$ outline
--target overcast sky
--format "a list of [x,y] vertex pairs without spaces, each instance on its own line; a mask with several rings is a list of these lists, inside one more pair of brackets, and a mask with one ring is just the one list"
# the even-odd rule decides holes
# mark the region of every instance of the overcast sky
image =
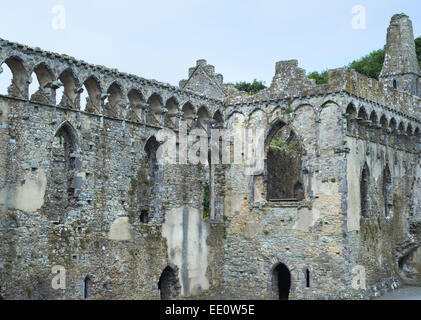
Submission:
[[[385,43],[387,27],[393,14],[403,12],[410,16],[414,26],[415,36],[421,36],[421,0],[415,0],[270,0],[240,0],[152,0],[148,1],[120,0],[116,1],[102,0],[41,1],[15,0],[2,3],[2,17],[0,21],[1,38],[60,53],[64,53],[94,64],[99,64],[144,77],[178,85],[179,80],[187,78],[188,67],[194,66],[197,59],[205,59],[216,67],[216,72],[224,74],[225,82],[250,81],[256,78],[269,84],[274,74],[275,64],[278,60],[298,59],[301,67],[310,71],[341,67],[373,50],[381,48]],[[355,5],[363,5],[366,9],[366,29],[353,29],[352,21],[356,14],[351,13]],[[53,19],[58,16],[51,11],[55,5],[65,6],[66,14],[66,29],[53,29]]]

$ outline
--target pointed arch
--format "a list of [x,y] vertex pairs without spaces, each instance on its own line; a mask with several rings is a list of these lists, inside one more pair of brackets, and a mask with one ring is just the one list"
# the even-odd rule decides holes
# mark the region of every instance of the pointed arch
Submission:
[[271,276],[272,274],[272,295],[275,300],[288,300],[289,298],[292,282],[291,273],[289,269],[286,265],[282,263],[277,263],[272,269]]
[[87,275],[84,279],[84,298],[85,300],[91,298],[92,294],[92,284],[93,284],[91,279],[89,275]]
[[128,116],[127,117],[129,120],[137,122],[142,122],[142,110],[144,102],[144,97],[141,91],[137,89],[133,88],[128,92],[127,98],[128,97],[129,102],[130,106],[130,111]]
[[223,128],[224,126],[224,122],[222,112],[221,114],[220,110],[218,110],[214,113],[213,118],[214,122],[215,120],[214,127],[217,128]]
[[389,126],[389,122],[386,116],[386,115],[383,114],[381,118],[380,119],[380,124],[383,129],[387,129]]
[[36,84],[37,88],[31,85],[30,88],[34,88],[29,93],[31,101],[40,102],[38,103],[52,104],[56,102],[53,99],[53,94],[54,90],[51,85],[55,78],[54,74],[49,66],[45,62],[41,62],[41,63],[35,66],[33,70],[32,77],[32,83],[35,77],[38,83]]
[[12,82],[8,88],[8,95],[19,98],[27,99],[28,95],[28,85],[29,75],[24,65],[23,61],[20,57],[16,56],[12,56],[8,58],[2,63],[7,65],[11,71],[13,76]]
[[408,136],[412,136],[413,134],[413,129],[411,123],[408,123],[406,132]]
[[83,84],[85,90],[83,95],[84,101],[80,100],[80,109],[85,111],[91,113],[99,114],[101,105],[101,98],[102,90],[100,85],[100,81],[94,76],[92,75],[85,80]]
[[395,119],[396,118],[391,118],[389,125],[389,128],[393,131],[395,131],[397,128],[397,123]]
[[356,109],[353,103],[350,103],[347,108],[346,111],[347,117],[351,119],[355,118],[356,114]]
[[207,124],[204,122],[210,119],[209,113],[208,109],[204,106],[201,106],[198,110],[197,114],[198,118],[199,121],[204,128],[207,128]]
[[372,111],[370,115],[370,120],[372,123],[372,125],[377,125],[378,120],[377,113],[374,111]]
[[107,91],[108,98],[104,101],[104,112],[106,116],[117,118],[122,117],[122,110],[121,110],[123,106],[123,91],[121,85],[117,82],[113,82],[109,87]]
[[281,120],[279,120],[274,123],[266,134],[265,140],[266,178],[266,196],[267,200],[273,202],[289,200],[299,201],[305,198],[302,176],[302,157],[304,150],[301,142],[292,127],[291,127]]
[[156,114],[162,111],[163,104],[163,100],[161,96],[159,94],[155,93],[153,93],[149,98],[147,102],[151,111]]
[[359,110],[358,114],[358,118],[363,120],[367,120],[368,118],[367,112],[366,111],[364,107],[361,107]]
[[266,112],[260,108],[255,108],[249,115],[248,122],[248,126],[249,128],[253,127],[258,128],[263,128],[263,129],[267,127],[267,123],[268,121]]
[[171,267],[167,266],[163,271],[161,275],[158,283],[158,287],[160,294],[161,300],[176,300],[180,294],[180,290],[181,288],[177,274],[177,272]]
[[179,103],[176,97],[172,96],[174,97],[169,98],[166,103],[165,106],[167,109],[169,113],[173,114],[178,113],[179,109]]
[[78,134],[70,122],[66,121],[59,126],[55,132],[51,146],[50,162],[49,173],[47,179],[47,185],[46,200],[44,204],[44,211],[48,217],[60,223],[64,221],[67,215],[68,210],[75,206],[82,186],[82,181],[78,174],[81,168],[80,147]]
[[182,110],[183,116],[183,120],[186,121],[188,126],[190,126],[192,123],[195,117],[195,109],[193,105],[189,102],[187,102],[183,105]]
[[7,64],[3,63],[1,66],[0,73],[0,94],[3,95],[10,95],[8,91],[13,82],[13,74],[11,70]]
[[77,108],[76,103],[77,94],[77,90],[80,86],[79,81],[71,68],[66,69],[60,74],[59,79],[63,85],[63,93],[62,97],[56,96],[56,103],[59,105],[64,107]]

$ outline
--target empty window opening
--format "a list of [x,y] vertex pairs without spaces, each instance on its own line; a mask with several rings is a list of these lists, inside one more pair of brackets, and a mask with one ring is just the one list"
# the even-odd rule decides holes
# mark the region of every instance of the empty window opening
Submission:
[[306,267],[305,273],[306,283],[306,287],[309,288],[310,288],[310,270],[307,268]]
[[31,81],[29,85],[28,92],[29,90],[29,97],[31,101],[32,99],[36,92],[37,93],[40,87],[40,85],[37,77],[35,73],[32,73],[31,77]]
[[42,63],[34,68],[31,78],[32,79],[29,88],[29,96],[30,100],[36,102],[44,104],[51,104],[55,103],[54,99],[55,89],[53,88],[54,76],[47,65]]
[[215,112],[213,119],[215,121],[213,127],[219,129],[217,128],[222,128],[224,127],[224,123],[222,115],[220,111],[219,110]]
[[389,128],[393,131],[395,131],[397,128],[397,123],[395,119],[393,117],[390,121]]
[[86,111],[86,109],[89,99],[89,95],[85,87],[84,87],[82,92],[81,92],[79,97],[80,103],[80,110],[82,111]]
[[388,165],[387,164],[383,172],[383,192],[384,202],[385,216],[388,217],[390,216],[391,198],[390,200],[392,186],[392,182],[390,170]]
[[190,128],[191,125],[194,119],[194,107],[188,102],[183,106],[182,110],[183,114],[183,121],[186,121],[188,127]]
[[280,263],[274,269],[272,273],[272,287],[274,298],[278,300],[288,300],[290,292],[291,284],[291,275],[289,270],[284,264]]
[[84,299],[89,299],[91,296],[92,286],[92,282],[89,276],[86,276],[84,280]]
[[145,151],[147,156],[142,162],[136,178],[132,180],[133,189],[137,195],[138,210],[142,213],[142,210],[147,212],[147,218],[149,221],[151,217],[154,217],[154,214],[159,206],[158,188],[157,177],[161,174],[160,167],[157,160],[157,151],[160,145],[155,137],[151,137],[147,142],[145,146]]
[[373,111],[370,116],[370,120],[373,125],[377,125],[377,115],[375,111]]
[[206,107],[202,106],[198,111],[198,119],[202,127],[207,130],[208,128],[209,122],[209,118],[210,120],[209,114]]
[[[0,84],[1,88],[0,94],[2,94],[20,98],[25,99],[27,98],[28,75],[20,59],[13,57],[8,59],[4,62],[2,66],[3,72],[0,76],[1,82]],[[11,71],[12,76],[9,75]]]
[[155,113],[158,113],[162,111],[163,101],[162,103],[162,99],[158,94],[154,94],[148,99],[148,103],[151,111]]
[[367,165],[365,162],[362,172],[360,180],[360,187],[361,213],[362,217],[368,218],[370,214],[369,209],[369,197],[368,193],[369,191],[369,170]]
[[110,87],[107,92],[108,96],[109,97],[104,100],[104,111],[107,116],[114,117],[121,117],[121,108],[123,100],[123,96],[122,91],[119,85],[115,83],[113,83]]
[[388,127],[388,121],[386,117],[386,116],[383,115],[380,120],[380,124],[383,129],[387,129]]
[[176,116],[178,113],[178,105],[177,101],[173,98],[172,98],[168,100],[166,104],[166,108],[168,111],[167,116],[170,120],[170,122],[168,122],[168,125],[172,126],[172,125],[176,124]]
[[295,201],[304,199],[304,188],[302,182],[301,174],[302,160],[301,160],[303,151],[295,134],[287,125],[284,125],[274,133],[267,146],[267,201],[287,201],[285,200]]
[[203,208],[203,218],[206,219],[206,220],[210,218],[210,186],[207,182],[204,187],[204,191]]
[[12,84],[13,79],[13,75],[12,72],[9,67],[6,63],[5,63],[1,65],[1,67],[3,71],[0,75],[0,94],[3,95],[9,95],[9,91],[8,93],[9,88]]
[[140,222],[143,223],[148,223],[149,221],[149,210],[141,210],[140,218]]
[[63,99],[64,94],[64,90],[65,90],[63,86],[62,86],[56,90],[56,104],[59,105],[60,105],[60,103]]
[[397,82],[394,78],[393,83],[393,88],[396,89],[397,89]]
[[143,122],[142,115],[142,111],[144,100],[143,96],[140,91],[136,90],[137,89],[133,89],[128,93],[128,97],[130,105],[130,109],[128,117],[128,119],[134,121],[139,122]]
[[181,286],[179,285],[179,281],[176,272],[170,267],[166,267],[162,273],[158,283],[158,288],[160,291],[160,296],[161,300],[176,300],[179,295]]
[[101,104],[101,88],[98,82],[95,77],[89,77],[84,83],[83,91],[80,95],[80,110],[85,111],[91,113],[98,114],[100,110]]
[[77,139],[73,128],[70,124],[66,122],[59,128],[54,136],[51,148],[50,169],[47,185],[48,191],[46,194],[45,211],[48,217],[54,220],[59,213],[63,220],[66,211],[75,204],[75,180],[77,159],[76,155],[77,149]]
[[77,81],[72,71],[70,69],[65,71],[60,75],[59,80],[64,85],[56,90],[56,104],[64,107],[75,108],[76,106],[76,98],[77,92],[80,92],[79,86]]

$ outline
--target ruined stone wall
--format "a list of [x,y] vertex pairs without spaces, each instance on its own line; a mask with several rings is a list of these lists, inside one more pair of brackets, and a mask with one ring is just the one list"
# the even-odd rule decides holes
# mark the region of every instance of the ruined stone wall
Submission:
[[[344,136],[341,97],[337,96],[315,96],[308,99],[285,100],[277,105],[260,105],[261,110],[256,111],[253,107],[244,107],[243,111],[249,125],[257,118],[261,126],[268,132],[279,122],[286,123],[294,130],[302,144],[304,151],[302,171],[302,177],[305,193],[305,200],[298,202],[271,203],[266,201],[265,175],[247,176],[241,168],[231,167],[228,185],[225,214],[226,229],[224,278],[225,282],[224,296],[248,299],[272,299],[276,296],[272,289],[273,276],[272,272],[278,263],[284,263],[289,269],[292,276],[292,285],[290,298],[296,299],[325,298],[336,298],[349,296],[347,289],[349,281],[348,263],[344,254],[345,250],[344,235],[346,191],[343,186],[346,182],[346,162],[342,153],[335,150],[343,145]],[[308,289],[305,277],[307,268],[311,275],[311,284]],[[238,112],[233,112],[232,117],[241,118]],[[262,113],[260,117],[255,116],[257,112]],[[226,125],[231,124],[229,117]],[[338,105],[330,101],[339,101]]]
[[[417,171],[419,164],[419,137],[408,134],[395,128],[385,128],[374,122],[361,119],[355,119],[351,115],[348,119],[347,145],[350,149],[347,159],[347,173],[348,187],[347,218],[348,238],[352,264],[364,266],[366,278],[366,291],[362,291],[361,295],[372,296],[379,295],[385,290],[393,289],[403,283],[407,283],[405,272],[399,262],[410,252],[419,247],[419,243],[414,239],[414,235],[409,226],[410,220],[414,214],[413,201],[419,198],[419,192],[413,188],[419,178]],[[369,171],[368,184],[368,212],[366,216],[361,215],[361,173],[365,163]],[[384,192],[388,174],[385,174],[386,170],[390,173],[390,191]]]
[[[222,102],[164,84],[120,73],[116,71],[89,65],[70,58],[1,41],[1,58],[13,68],[20,61],[22,69],[16,71],[8,97],[0,96],[1,116],[1,178],[0,183],[1,226],[0,295],[7,299],[160,299],[158,284],[162,272],[168,266],[174,269],[180,282],[179,298],[188,298],[207,294],[221,284],[218,266],[222,259],[220,240],[223,236],[223,230],[218,223],[203,218],[204,183],[209,180],[209,167],[185,166],[164,166],[157,170],[153,184],[148,177],[148,163],[145,145],[156,132],[171,121],[175,127],[180,119],[195,122],[199,116],[199,107],[206,108],[210,118],[222,106]],[[64,163],[67,159],[73,163],[69,181],[72,201],[63,206],[61,212],[54,212],[58,205],[46,210],[53,200],[63,198],[62,190],[67,182],[53,170],[53,162]],[[72,87],[64,80],[65,90],[76,89],[74,99],[54,101],[55,91],[60,84],[52,85],[69,67],[78,86]],[[29,76],[38,65],[44,65],[51,73],[51,78],[39,81],[41,86],[36,95],[28,97]],[[81,93],[80,85],[93,78],[97,81],[99,91],[95,96],[90,92],[87,110],[81,110],[77,95]],[[61,265],[66,269],[66,290],[56,290],[51,288],[52,266]],[[67,156],[56,154],[64,138],[56,133],[64,127],[71,131],[75,149]],[[121,92],[120,101],[116,100],[110,87],[117,83]],[[187,104],[192,110],[188,120],[181,111]],[[85,280],[88,276],[90,285],[89,296],[85,297]],[[144,209],[149,209],[147,222],[140,217]],[[166,106],[175,106],[176,110],[166,110]],[[45,74],[41,71],[37,79],[42,79]],[[149,198],[146,208],[144,198]]]
[[[318,85],[308,79],[296,60],[277,63],[272,86],[250,97],[226,84],[203,59],[189,70],[189,79],[181,82],[179,88],[80,61],[76,59],[0,40],[0,62],[10,67],[14,76],[7,96],[0,96],[0,295],[7,299],[156,299],[167,297],[185,299],[276,299],[277,266],[284,265],[291,276],[290,299],[368,298],[404,283],[419,283],[420,199],[420,99],[363,76],[352,70],[330,70],[328,84]],[[157,164],[153,151],[159,144],[153,139],[160,128],[177,128],[182,119],[189,124],[188,132],[195,128],[229,128],[242,135],[245,129],[264,129],[265,169],[249,172],[244,164],[178,165]],[[269,202],[267,157],[271,140],[279,129],[288,127],[300,145],[300,160],[295,161],[288,180],[273,184],[302,182],[303,198]],[[62,265],[67,271],[66,290],[53,290],[51,267]],[[362,201],[361,175],[365,163],[368,169],[367,193]],[[40,87],[30,97],[28,90],[31,74],[36,74]],[[368,217],[361,216],[361,202],[368,205]],[[64,97],[58,102],[56,91],[64,86]],[[86,109],[82,108],[82,92],[88,93]],[[365,273],[356,286],[356,269]],[[390,171],[385,179],[385,167]]]

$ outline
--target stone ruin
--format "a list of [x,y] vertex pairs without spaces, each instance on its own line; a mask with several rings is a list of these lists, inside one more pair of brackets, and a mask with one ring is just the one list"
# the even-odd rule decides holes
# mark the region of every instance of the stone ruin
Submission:
[[[0,40],[0,63],[11,70],[12,77],[8,92],[0,97],[0,298],[9,299],[368,299],[405,284],[421,285],[421,182],[420,147],[421,73],[416,59],[411,20],[402,14],[393,16],[387,35],[386,57],[379,82],[347,69],[330,70],[327,84],[317,85],[308,78],[295,60],[277,62],[272,86],[252,96],[236,90],[204,60],[199,60],[178,87],[91,64],[67,56]],[[248,175],[241,164],[162,164],[157,161],[158,133],[163,127],[178,131],[183,120],[188,123],[187,131],[198,127],[207,132],[213,128],[264,128],[264,170]],[[40,87],[31,95],[28,90],[34,74]],[[52,285],[60,275],[65,277],[58,290]],[[51,271],[58,266],[63,270],[59,275]]]

